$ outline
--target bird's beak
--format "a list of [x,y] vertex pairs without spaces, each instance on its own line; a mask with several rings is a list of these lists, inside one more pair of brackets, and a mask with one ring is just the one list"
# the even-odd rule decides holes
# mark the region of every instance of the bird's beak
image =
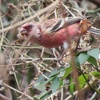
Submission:
[[28,33],[26,29],[22,28],[20,30],[21,35],[27,35],[27,33]]

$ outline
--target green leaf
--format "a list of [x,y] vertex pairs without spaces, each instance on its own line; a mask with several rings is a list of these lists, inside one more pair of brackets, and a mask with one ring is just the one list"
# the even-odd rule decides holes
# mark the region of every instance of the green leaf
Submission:
[[55,79],[56,76],[52,77],[50,77],[46,82],[46,84],[50,82]]
[[34,95],[33,100],[40,100],[35,96]]
[[68,67],[70,68],[66,68],[63,78],[64,80],[72,71],[72,67]]
[[97,66],[98,66],[97,63],[96,59],[94,57],[90,56],[88,60],[88,62],[89,62],[94,65]]
[[78,60],[80,64],[82,64],[86,61],[87,61],[89,57],[90,56],[85,53],[81,53],[78,57]]
[[95,58],[96,59],[98,59],[100,51],[99,48],[95,48],[93,49],[88,51],[87,54]]
[[16,5],[17,4],[17,0],[9,0],[9,2],[15,4]]
[[58,77],[56,77],[52,82],[51,86],[52,90],[52,93],[56,92],[56,91],[59,87],[60,85],[60,81]]
[[0,10],[1,8],[3,12],[6,13],[7,13],[7,6],[3,4],[2,3]]
[[49,94],[49,92],[47,91],[45,92],[44,92],[39,95],[39,100],[44,100]]
[[100,72],[92,72],[92,75],[97,78],[100,79]]
[[61,67],[63,68],[59,68],[57,71],[57,69],[52,71],[49,76],[49,77],[53,77],[56,76],[61,72],[65,70],[65,68]]
[[[80,88],[83,88],[86,82],[86,81],[83,75],[80,75],[78,78]],[[85,74],[84,74],[86,78],[87,80],[88,78],[89,77]]]
[[46,90],[45,85],[46,85],[46,81],[41,81],[43,82],[36,83],[34,86],[35,88],[41,91],[45,91]]
[[73,81],[71,77],[70,82],[69,89],[71,90],[69,90],[72,95],[73,95],[75,88],[75,83],[74,85]]
[[63,77],[65,72],[65,71],[61,72],[56,76],[59,77]]
[[59,74],[59,70],[54,70],[50,73],[49,77],[52,77]]
[[62,78],[61,80],[60,78],[60,87],[64,85],[63,82]]

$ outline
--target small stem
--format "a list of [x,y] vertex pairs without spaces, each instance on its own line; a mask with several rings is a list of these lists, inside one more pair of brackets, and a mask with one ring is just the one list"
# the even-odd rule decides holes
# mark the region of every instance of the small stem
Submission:
[[[5,83],[3,83],[4,86],[11,89],[12,90],[21,94],[22,94],[24,93],[10,86]],[[33,99],[32,97],[25,93],[24,95],[27,96],[30,100],[34,100]]]

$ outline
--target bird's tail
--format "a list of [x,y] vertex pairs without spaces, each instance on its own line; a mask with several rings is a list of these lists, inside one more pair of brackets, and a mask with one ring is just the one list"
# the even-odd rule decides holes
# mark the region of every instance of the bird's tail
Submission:
[[91,33],[96,35],[100,35],[100,29],[94,27],[90,27],[92,28],[88,29],[88,32],[92,32]]

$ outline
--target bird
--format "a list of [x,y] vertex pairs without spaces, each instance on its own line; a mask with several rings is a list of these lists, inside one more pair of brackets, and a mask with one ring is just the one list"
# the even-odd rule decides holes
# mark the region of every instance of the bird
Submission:
[[78,37],[78,38],[87,33],[87,31],[91,31],[94,29],[91,29],[91,24],[92,26],[91,22],[86,19],[83,19],[79,17],[71,18],[67,18],[66,16],[66,18],[50,19],[43,22],[27,22],[23,24],[20,28],[19,32],[18,37],[23,36],[26,40],[28,37],[28,36],[32,35],[32,36],[30,40],[31,43],[35,43],[48,48],[52,48],[57,47],[63,45],[65,49],[69,47],[70,41],[71,41]]

